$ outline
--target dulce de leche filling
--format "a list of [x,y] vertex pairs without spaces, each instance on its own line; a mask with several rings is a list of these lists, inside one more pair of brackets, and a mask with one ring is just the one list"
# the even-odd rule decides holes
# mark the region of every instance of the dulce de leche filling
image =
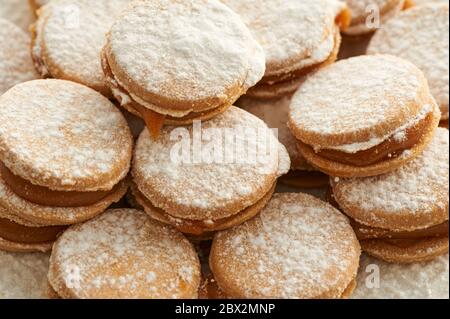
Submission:
[[32,183],[12,173],[4,164],[0,162],[0,173],[1,177],[7,186],[16,194],[20,197],[32,203],[45,206],[54,207],[83,207],[95,204],[116,191],[119,185],[116,185],[112,190],[108,191],[83,192],[69,191],[55,191],[45,187],[32,184]]
[[317,155],[334,162],[361,167],[376,164],[400,156],[403,152],[412,148],[419,143],[424,133],[433,120],[433,114],[431,111],[428,115],[413,125],[405,129],[401,139],[392,136],[378,145],[369,149],[352,153],[347,153],[339,150],[323,149],[318,151]]
[[[129,94],[126,89],[119,84],[114,75],[109,65],[104,52],[102,52],[102,68],[107,78],[110,79],[109,83],[117,90],[127,98],[128,102],[120,101],[124,104],[136,112],[144,121],[153,139],[158,139],[161,130],[164,125],[166,119],[175,122],[182,122],[194,120],[199,118],[208,117],[209,114],[215,114],[217,110],[222,108],[220,107],[202,112],[192,112],[180,118],[170,116],[158,113],[142,105],[134,100]],[[111,80],[114,80],[113,84]]]
[[359,223],[351,219],[351,223],[357,236],[359,240],[381,239],[406,240],[413,240],[434,237],[448,237],[449,231],[449,225],[448,221],[441,224],[437,225],[424,229],[417,230],[409,232],[407,231],[393,231],[385,229],[378,228],[366,226]]
[[0,237],[6,240],[17,243],[30,244],[35,244],[46,243],[55,241],[60,233],[67,228],[64,226],[34,227],[23,226],[5,218],[0,218]]
[[154,206],[135,186],[132,187],[133,193],[139,203],[152,213],[148,214],[156,220],[174,225],[178,230],[184,233],[199,236],[212,232],[225,229],[242,223],[256,215],[267,203],[270,199],[275,191],[276,183],[275,183],[267,194],[264,195],[261,199],[251,206],[246,208],[235,215],[225,218],[207,221],[199,220],[185,220],[173,217],[162,209]]

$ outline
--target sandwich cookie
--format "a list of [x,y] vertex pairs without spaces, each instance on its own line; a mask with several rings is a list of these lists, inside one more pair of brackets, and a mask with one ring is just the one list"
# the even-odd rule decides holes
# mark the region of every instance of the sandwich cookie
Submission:
[[40,9],[38,13],[39,17],[33,27],[33,37],[32,56],[37,70],[43,77],[58,78],[73,81],[91,87],[108,97],[112,97],[100,64],[100,53],[105,41],[105,35],[113,23],[116,16],[129,4],[130,0],[62,0],[52,2]]
[[341,49],[339,53],[339,58],[343,59],[355,56],[364,55],[373,33],[377,30],[383,28],[386,21],[396,16],[404,9],[413,5],[413,0],[345,0],[351,12],[352,19],[350,27],[343,31]]
[[105,214],[85,223],[72,226],[55,243],[50,260],[50,267],[48,275],[49,284],[55,293],[60,297],[66,299],[122,299],[186,299],[197,298],[198,289],[200,284],[200,266],[198,257],[190,242],[180,233],[171,227],[152,220],[143,212],[130,209],[108,210]]
[[44,253],[32,253],[28,254],[12,253],[0,251],[0,299],[42,299],[47,297],[46,291],[47,283],[47,278],[49,255]]
[[395,18],[384,24],[383,28],[376,32],[370,43],[367,52],[369,54],[374,54],[378,53],[394,55],[405,59],[413,63],[423,71],[428,80],[431,91],[441,109],[442,116],[441,120],[448,120],[449,116],[449,3],[444,4],[435,4],[419,6],[403,12]]
[[429,260],[448,252],[449,177],[449,134],[447,129],[439,128],[431,143],[426,149],[422,155],[394,172],[376,177],[357,179],[336,179],[332,181],[333,195],[335,200],[341,209],[352,219],[352,223],[364,251],[373,256],[391,262],[408,263]]
[[8,20],[13,23],[17,26],[21,28],[23,31],[28,32],[30,26],[34,21],[34,15],[29,5],[26,0],[0,0],[0,19],[4,19]]
[[18,250],[23,251],[23,245],[45,244],[48,248],[61,230],[60,226],[82,222],[103,212],[113,203],[119,201],[126,192],[128,187],[127,176],[131,160],[133,140],[126,122],[118,109],[107,99],[100,94],[84,86],[71,82],[60,80],[36,80],[17,85],[0,97],[0,194],[0,237],[9,242],[21,244]]
[[137,201],[152,218],[174,226],[184,233],[200,236],[240,224],[256,215],[269,201],[274,191],[278,177],[288,172],[290,165],[288,153],[264,122],[242,109],[233,107],[208,122],[200,123],[196,122],[193,126],[179,128],[167,127],[162,130],[160,138],[156,141],[151,138],[148,131],[144,130],[137,142],[134,157],[132,171],[135,187],[132,188]]
[[0,17],[0,95],[1,95],[16,84],[38,78],[38,74],[35,72],[29,51],[30,41],[29,36],[21,29],[12,23]]
[[318,298],[347,298],[354,288],[360,257],[360,246],[347,218],[330,205],[312,196],[300,193],[286,193],[276,194],[260,215],[239,226],[216,234],[213,243],[210,256],[210,266],[219,287],[228,296],[234,298],[303,298],[307,299]]
[[185,1],[157,0],[134,2],[113,25],[106,38],[106,42],[102,54],[102,66],[112,92],[125,108],[144,119],[153,138],[157,138],[160,130],[164,123],[171,125],[189,125],[195,120],[207,120],[225,111],[242,95],[262,78],[265,70],[265,58],[263,50],[253,37],[238,15],[217,0],[195,0]]
[[389,55],[374,55],[357,57],[340,61],[310,76],[294,96],[292,101],[288,124],[293,134],[298,140],[298,147],[303,156],[315,167],[331,176],[346,177],[361,177],[379,175],[396,169],[418,156],[430,141],[439,122],[440,116],[439,108],[431,94],[424,74],[410,62]]
[[275,0],[258,1],[254,0],[220,0],[240,15],[255,37],[263,47],[266,55],[266,71],[264,77],[256,86],[249,90],[248,95],[257,98],[273,98],[292,94],[302,82],[303,76],[335,61],[340,45],[340,29],[344,29],[350,24],[350,15],[345,3],[335,0],[308,0],[304,1],[290,0],[285,1]]
[[287,186],[298,188],[317,188],[324,187],[329,185],[329,177],[313,168],[303,157],[300,153],[297,147],[297,142],[287,126],[289,107],[291,101],[291,97],[284,97],[277,99],[271,99],[265,100],[257,99],[253,99],[249,97],[243,97],[236,102],[238,106],[262,119],[271,129],[276,129],[278,134],[279,141],[285,146],[289,154],[291,161],[291,169],[289,173],[280,178],[280,182]]
[[449,256],[447,255],[439,257],[432,261],[420,263],[408,264],[394,264],[388,263],[378,260],[364,254],[361,259],[360,271],[358,275],[358,284],[352,296],[355,299],[449,299]]

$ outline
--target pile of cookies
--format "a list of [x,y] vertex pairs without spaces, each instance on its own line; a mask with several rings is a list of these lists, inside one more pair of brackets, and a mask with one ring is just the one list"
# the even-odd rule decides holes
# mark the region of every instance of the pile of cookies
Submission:
[[[23,13],[19,19],[8,14],[13,10],[0,0],[0,231],[0,296],[7,285],[28,287],[11,290],[10,297],[40,297],[39,288],[50,298],[351,298],[371,298],[448,297],[448,259],[449,145],[448,112],[449,5],[440,3],[419,4],[414,1],[257,0],[74,0],[22,1],[14,8]],[[365,281],[366,269],[375,264],[383,272],[379,289],[370,289]],[[373,25],[366,8],[377,9],[380,26]],[[419,275],[423,278],[414,285],[408,279]],[[7,267],[22,264],[18,271]]]

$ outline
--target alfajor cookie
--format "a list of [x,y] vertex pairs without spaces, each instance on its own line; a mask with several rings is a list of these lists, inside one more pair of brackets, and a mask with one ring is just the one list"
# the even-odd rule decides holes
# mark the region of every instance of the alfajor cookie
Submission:
[[266,71],[264,77],[256,86],[249,90],[248,95],[258,98],[271,98],[285,96],[293,93],[301,83],[303,76],[335,61],[340,45],[340,29],[344,29],[350,24],[350,15],[345,3],[335,0],[308,0],[304,1],[290,0],[286,1],[274,0],[259,1],[255,0],[220,0],[238,13],[262,46],[266,55]]
[[0,17],[0,95],[1,95],[16,84],[38,78],[38,74],[35,72],[29,51],[30,41],[29,36],[21,29],[12,23]]
[[116,20],[106,38],[106,44],[102,53],[102,65],[112,92],[125,108],[144,119],[154,138],[156,138],[163,124],[174,125],[190,124],[195,120],[207,120],[225,111],[242,95],[262,78],[265,70],[265,58],[263,50],[237,15],[217,0],[196,0],[182,1],[164,0],[150,1],[146,0],[135,2]]
[[49,254],[41,253],[35,253],[25,254],[4,252],[0,251],[0,299],[42,299],[47,297],[46,291],[47,285],[47,278],[49,259]]
[[264,122],[242,109],[233,107],[208,122],[196,122],[191,127],[164,127],[158,140],[153,140],[147,130],[142,133],[136,144],[132,170],[135,187],[132,188],[137,201],[152,218],[174,226],[184,233],[201,236],[211,232],[228,228],[240,224],[256,215],[269,201],[274,191],[277,178],[289,171],[290,163],[288,153]]
[[449,134],[447,129],[438,128],[432,142],[428,145],[423,154],[394,172],[375,177],[356,179],[332,179],[333,196],[340,208],[352,219],[352,223],[364,251],[371,255],[389,262],[398,262],[405,263],[428,260],[448,252],[449,176]]
[[448,254],[428,262],[409,264],[394,264],[388,263],[378,260],[366,255],[362,256],[361,260],[357,286],[352,296],[355,299],[449,299],[449,258]]
[[360,246],[347,218],[330,205],[312,196],[299,193],[276,194],[260,215],[237,227],[217,233],[214,239],[210,256],[210,266],[218,285],[225,295],[235,298],[344,298],[351,294],[359,265]]
[[37,80],[18,84],[0,97],[0,185],[0,205],[1,231],[0,236],[8,242],[19,243],[28,247],[35,244],[44,244],[49,248],[61,229],[49,226],[69,225],[87,220],[103,212],[111,204],[120,200],[128,188],[127,176],[131,160],[133,140],[126,122],[118,109],[107,99],[100,94],[84,86],[71,82],[60,80]]
[[431,94],[425,76],[416,66],[402,59],[386,55],[356,57],[340,61],[311,75],[293,97],[288,124],[293,134],[298,140],[298,147],[303,156],[315,167],[331,176],[348,177],[359,177],[379,175],[396,169],[418,156],[430,141],[439,122],[440,116],[439,108]]
[[23,31],[28,32],[30,26],[33,22],[35,18],[33,12],[30,7],[26,0],[0,0],[0,19],[4,19],[8,20],[13,23],[17,26],[21,28]]
[[92,299],[104,298],[111,299],[119,298],[186,299],[197,298],[198,288],[200,284],[200,266],[197,254],[189,241],[180,233],[171,227],[152,220],[143,212],[130,209],[108,210],[105,214],[85,223],[72,226],[62,235],[55,244],[51,255],[48,277],[49,283],[54,292],[61,298]]
[[384,24],[383,28],[376,32],[369,45],[367,52],[369,54],[374,54],[378,53],[394,55],[405,59],[413,63],[423,71],[428,80],[431,91],[441,109],[442,116],[442,120],[447,120],[449,117],[449,7],[448,2],[445,4],[435,4],[419,6],[403,12],[395,18]]
[[32,56],[37,70],[42,76],[73,81],[95,89],[108,97],[112,97],[100,64],[100,53],[105,41],[105,34],[110,28],[115,18],[132,1],[128,0],[60,0],[54,1],[43,7],[38,12],[39,17],[33,27],[33,37]]
[[271,129],[275,129],[279,140],[286,148],[289,154],[291,161],[291,169],[289,173],[280,177],[280,182],[288,186],[299,188],[317,188],[329,185],[329,177],[315,169],[306,161],[300,153],[297,147],[297,142],[287,126],[289,107],[291,101],[291,97],[284,97],[277,99],[269,99],[265,100],[259,99],[255,99],[248,97],[242,97],[236,104],[245,110],[263,120]]

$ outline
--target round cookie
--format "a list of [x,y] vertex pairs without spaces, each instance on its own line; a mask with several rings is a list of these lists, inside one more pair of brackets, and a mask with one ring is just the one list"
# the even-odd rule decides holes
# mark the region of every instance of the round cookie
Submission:
[[333,62],[336,58],[340,43],[340,28],[345,29],[351,21],[347,7],[343,2],[332,0],[308,0],[304,1],[290,0],[268,0],[264,1],[250,0],[243,1],[237,0],[220,0],[238,13],[262,46],[266,55],[266,71],[262,80],[253,88],[249,90],[248,95],[258,98],[272,98],[292,94],[299,86],[303,76]]
[[30,26],[34,20],[34,15],[29,5],[26,0],[0,0],[0,19],[4,19],[8,20],[13,23],[17,26],[21,28],[23,31],[28,32]]
[[289,171],[290,163],[287,152],[264,122],[242,109],[231,107],[228,111],[207,122],[196,122],[191,127],[165,127],[161,132],[160,138],[156,141],[150,138],[150,133],[146,129],[137,141],[133,162],[132,173],[136,187],[132,188],[137,201],[150,216],[162,222],[173,225],[183,232],[195,235],[204,235],[209,232],[228,228],[241,223],[257,214],[269,200],[274,190],[277,178]]
[[439,122],[440,116],[439,108],[431,94],[424,74],[412,64],[402,59],[386,55],[371,55],[352,58],[340,61],[317,72],[308,78],[294,96],[291,105],[288,124],[293,134],[298,140],[298,147],[305,159],[318,169],[331,176],[348,177],[358,177],[373,176],[389,172],[398,168],[418,156],[430,141]]
[[355,230],[363,248],[367,253],[390,262],[413,262],[431,259],[448,252],[449,176],[449,134],[447,129],[438,128],[432,142],[428,145],[423,154],[394,172],[380,176],[360,179],[336,179],[332,181],[334,199],[342,210],[353,219]]
[[35,72],[29,51],[30,41],[29,36],[21,29],[12,23],[0,17],[0,95],[1,95],[16,84],[38,78],[38,74]]
[[281,177],[279,181],[288,186],[300,188],[316,188],[329,185],[329,177],[313,168],[303,157],[298,150],[296,140],[289,130],[287,126],[289,107],[291,101],[291,97],[285,97],[278,99],[269,99],[267,100],[253,99],[249,97],[243,97],[236,103],[240,107],[263,120],[271,129],[277,130],[278,137],[280,141],[286,148],[289,154],[291,161],[291,171],[287,174]]
[[237,15],[217,0],[203,0],[181,1],[158,0],[135,2],[116,20],[106,38],[106,42],[102,55],[102,65],[113,94],[125,108],[144,119],[155,139],[164,123],[171,125],[183,125],[190,124],[195,120],[207,120],[225,111],[242,95],[262,78],[265,70],[265,58],[263,50]]
[[4,252],[0,251],[0,299],[41,299],[47,297],[46,292],[48,265],[49,255],[44,253],[33,253],[25,254]]
[[53,2],[38,11],[39,18],[33,28],[33,42],[32,55],[37,71],[44,77],[50,77],[73,81],[91,87],[108,97],[112,97],[100,64],[100,53],[105,41],[105,36],[116,18],[131,1],[127,0],[62,0]]
[[424,5],[432,3],[447,3],[448,5],[449,1],[447,0],[414,0],[414,4],[417,6]]
[[395,18],[384,24],[383,28],[377,31],[371,41],[367,51],[368,55],[378,53],[394,55],[405,59],[413,63],[423,71],[428,80],[431,91],[441,109],[442,116],[442,120],[447,120],[449,115],[449,7],[448,2],[445,4],[434,4],[415,7],[402,13]]
[[412,264],[391,264],[378,260],[366,255],[362,255],[358,279],[358,284],[352,296],[355,299],[449,299],[449,258],[448,254],[428,262]]
[[261,214],[242,225],[216,234],[213,243],[210,256],[210,266],[219,287],[228,296],[235,298],[337,298],[346,297],[354,284],[358,268],[360,252],[359,244],[347,218],[330,205],[312,196],[304,194],[284,193],[286,194],[276,194]]
[[101,298],[113,299],[117,298],[180,299],[196,298],[200,280],[200,264],[194,248],[184,236],[169,226],[165,226],[150,219],[147,215],[140,211],[129,209],[108,210],[105,214],[85,223],[72,226],[55,243],[50,260],[50,268],[48,276],[49,282],[54,291],[62,298],[92,299]]
[[378,29],[384,28],[385,22],[399,14],[403,9],[412,6],[414,0],[345,0],[351,12],[352,18],[351,25],[347,29],[343,31],[346,35],[355,36],[360,36],[372,33]]
[[42,226],[71,224],[87,220],[102,212],[111,204],[118,201],[125,193],[128,187],[127,176],[130,167],[133,139],[127,124],[120,112],[111,102],[100,94],[84,86],[71,82],[60,80],[36,80],[17,85],[0,97],[0,122],[3,123],[0,129],[0,204],[8,213],[30,223]]

